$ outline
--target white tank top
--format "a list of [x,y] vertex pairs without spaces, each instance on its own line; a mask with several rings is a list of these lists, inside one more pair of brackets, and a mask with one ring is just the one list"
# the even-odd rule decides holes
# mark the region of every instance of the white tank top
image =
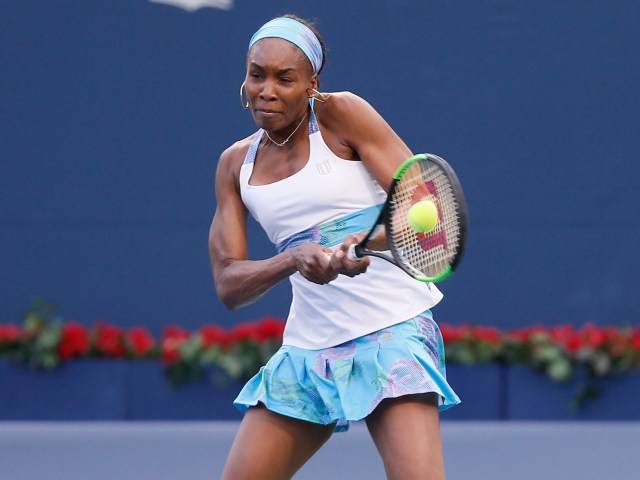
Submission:
[[[348,234],[367,232],[373,224],[386,197],[385,192],[369,173],[361,161],[352,161],[339,158],[325,144],[317,123],[311,101],[311,115],[309,127],[310,155],[307,164],[297,173],[274,183],[254,186],[249,184],[258,147],[264,130],[256,132],[240,171],[240,192],[244,203],[252,215],[261,225],[279,252],[303,243],[318,243],[328,248],[337,248]],[[370,265],[365,273],[352,278],[342,275],[327,285],[318,285],[304,279],[298,272],[290,276],[293,297],[284,333],[283,344],[309,349],[327,348],[409,319],[437,304],[444,295],[432,284],[426,284],[415,280],[398,268],[383,260],[372,257]]]

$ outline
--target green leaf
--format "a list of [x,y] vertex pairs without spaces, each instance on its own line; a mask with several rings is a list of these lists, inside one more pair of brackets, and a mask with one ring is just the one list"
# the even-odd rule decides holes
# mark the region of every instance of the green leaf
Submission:
[[576,391],[570,403],[570,408],[575,411],[586,403],[589,402],[594,402],[601,397],[603,391],[599,388],[590,384],[585,384],[587,385],[582,385],[576,389]]
[[193,336],[187,341],[181,344],[179,347],[180,354],[183,361],[188,362],[195,362],[197,358],[202,346],[202,342],[199,336]]
[[203,365],[216,365],[219,361],[222,355],[221,349],[217,346],[212,346],[202,351],[200,358],[200,363]]

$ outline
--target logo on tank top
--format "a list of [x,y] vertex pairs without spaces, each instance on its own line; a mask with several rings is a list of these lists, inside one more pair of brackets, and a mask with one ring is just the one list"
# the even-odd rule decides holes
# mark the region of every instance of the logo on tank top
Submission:
[[326,158],[321,162],[314,163],[317,170],[320,175],[328,175],[331,171],[332,170],[331,163],[329,159],[330,158]]

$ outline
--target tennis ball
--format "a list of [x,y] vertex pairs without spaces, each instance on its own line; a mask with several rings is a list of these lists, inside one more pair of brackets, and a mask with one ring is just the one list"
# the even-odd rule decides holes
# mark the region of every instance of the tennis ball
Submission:
[[410,208],[407,214],[407,221],[409,225],[414,231],[424,233],[430,232],[436,227],[438,220],[438,213],[436,205],[432,201],[424,200],[416,203]]

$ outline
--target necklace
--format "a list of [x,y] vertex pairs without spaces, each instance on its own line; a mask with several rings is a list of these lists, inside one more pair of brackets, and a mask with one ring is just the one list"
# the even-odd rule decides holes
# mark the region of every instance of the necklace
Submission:
[[292,137],[297,131],[300,127],[306,118],[307,116],[307,112],[305,112],[305,114],[302,118],[300,122],[291,134],[281,143],[279,143],[274,140],[270,136],[266,130],[265,129],[265,133],[271,142],[275,144],[275,145],[279,147],[283,147]]

